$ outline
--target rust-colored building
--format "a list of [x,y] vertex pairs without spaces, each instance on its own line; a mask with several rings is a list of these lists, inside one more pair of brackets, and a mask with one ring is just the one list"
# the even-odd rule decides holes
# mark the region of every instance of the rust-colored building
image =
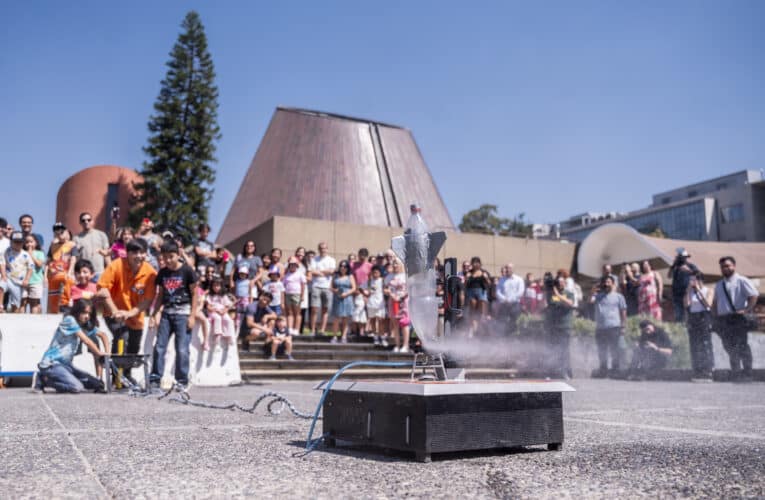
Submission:
[[58,191],[56,208],[56,220],[63,222],[72,233],[76,234],[80,231],[79,216],[82,212],[89,212],[94,216],[95,222],[94,227],[108,233],[111,227],[110,211],[115,205],[120,207],[120,225],[126,224],[128,212],[135,194],[132,183],[140,181],[141,177],[137,172],[130,168],[108,165],[99,165],[84,169],[68,178],[62,185]]
[[398,126],[358,118],[307,110],[281,107],[276,109],[272,119],[217,237],[218,244],[229,244],[276,215],[375,226],[402,227],[408,219],[410,203],[416,201],[423,207],[427,222],[432,228],[455,229],[452,220],[410,131]]

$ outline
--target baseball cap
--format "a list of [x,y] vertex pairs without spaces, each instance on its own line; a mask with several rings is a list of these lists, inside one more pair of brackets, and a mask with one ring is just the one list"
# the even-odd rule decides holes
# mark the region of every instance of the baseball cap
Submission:
[[238,269],[238,273],[249,273],[249,267],[247,266],[240,266]]
[[274,265],[271,265],[269,269],[269,274],[275,274],[279,275],[280,273],[280,271],[278,265]]
[[174,239],[174,234],[173,232],[169,230],[166,230],[160,235],[164,238]]
[[24,240],[24,236],[22,232],[18,231],[14,231],[11,235],[11,241],[22,241]]

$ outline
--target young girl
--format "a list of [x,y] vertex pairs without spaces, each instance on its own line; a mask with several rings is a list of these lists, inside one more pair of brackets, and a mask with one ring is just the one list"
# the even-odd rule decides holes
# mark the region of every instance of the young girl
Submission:
[[200,328],[203,336],[201,345],[203,350],[205,351],[209,350],[209,332],[210,326],[209,321],[204,311],[205,309],[207,295],[207,291],[201,286],[196,286],[196,292],[198,296],[196,310],[192,311],[195,316],[196,321],[200,324]]
[[134,238],[133,231],[130,227],[122,227],[117,230],[114,242],[110,249],[112,261],[120,258],[124,258],[127,256],[126,249],[126,244]]
[[353,310],[352,315],[353,327],[356,333],[359,337],[366,336],[366,332],[365,331],[367,323],[366,304],[366,297],[358,287],[353,293]]
[[216,341],[224,336],[230,346],[234,343],[234,322],[228,313],[234,304],[230,297],[225,292],[223,286],[223,282],[221,278],[217,277],[212,280],[211,287],[206,299],[207,309],[212,329],[213,336]]
[[[330,285],[333,296],[332,314],[333,318],[333,330],[341,333],[341,343],[347,343],[347,336],[349,324],[353,311],[353,294],[356,290],[355,278],[350,273],[350,267],[348,261],[345,260],[340,262],[339,266],[332,280]],[[333,337],[331,343],[337,343],[337,337]]]
[[282,281],[284,285],[286,322],[288,330],[291,335],[295,335],[299,334],[300,317],[301,309],[301,302],[307,281],[304,273],[297,258],[294,256],[289,258],[287,270]]
[[362,290],[367,299],[366,307],[367,313],[370,323],[370,327],[375,336],[374,344],[388,347],[387,336],[383,335],[383,322],[386,316],[385,300],[383,290],[384,287],[381,268],[378,266],[373,266],[370,277],[367,283]]
[[395,346],[393,351],[405,353],[409,351],[410,322],[408,312],[408,294],[406,280],[406,276],[403,271],[403,267],[400,261],[395,260],[392,265],[392,273],[385,278],[385,292],[389,299],[389,312],[391,333]]
[[47,314],[57,314],[62,305],[67,306],[69,302],[67,283],[73,275],[73,267],[76,260],[75,245],[71,240],[71,234],[62,223],[58,222],[53,226],[54,238],[48,253],[47,277],[48,281],[48,297]]
[[250,277],[250,269],[246,264],[237,268],[237,275],[234,283],[234,287],[236,302],[236,324],[240,324],[242,318],[246,308],[251,303],[253,283]]
[[261,287],[263,291],[268,291],[272,296],[272,300],[269,306],[275,314],[280,315],[282,314],[282,307],[285,289],[284,285],[280,280],[280,272],[277,265],[272,264],[269,269],[268,280],[263,283]]
[[43,283],[45,263],[45,254],[40,250],[40,246],[36,237],[30,234],[25,237],[25,250],[31,255],[35,267],[34,271],[29,281],[28,289],[22,292],[22,297],[21,312],[26,311],[26,306],[29,305],[31,314],[40,314],[42,310],[41,301],[43,290]]

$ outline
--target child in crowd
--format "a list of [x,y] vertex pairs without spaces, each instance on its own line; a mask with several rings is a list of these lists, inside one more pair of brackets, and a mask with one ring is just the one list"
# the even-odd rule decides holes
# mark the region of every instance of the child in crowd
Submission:
[[31,314],[39,314],[42,312],[41,301],[43,293],[43,284],[45,264],[46,258],[44,253],[40,248],[38,237],[32,234],[28,234],[25,238],[25,250],[31,255],[35,267],[32,275],[30,278],[28,288],[22,292],[22,304],[21,308],[22,312],[26,310],[28,304]]
[[269,269],[268,279],[262,285],[262,290],[267,291],[271,294],[272,298],[271,302],[268,306],[278,315],[282,315],[282,305],[284,302],[284,297],[285,289],[284,285],[280,280],[280,273],[278,265],[271,265]]
[[20,309],[22,298],[22,290],[26,289],[33,274],[35,267],[34,262],[30,254],[24,250],[24,235],[20,232],[13,232],[11,235],[11,244],[0,257],[0,301],[0,309],[2,309],[3,294],[8,294],[8,301],[12,312],[16,312]]
[[353,307],[352,316],[353,328],[360,338],[367,335],[365,331],[367,323],[366,304],[366,298],[364,293],[362,293],[361,289],[357,287],[353,294]]
[[233,321],[229,314],[234,302],[225,292],[223,285],[223,281],[219,276],[213,279],[209,292],[206,299],[208,315],[212,328],[212,333],[215,341],[219,340],[221,337],[225,337],[229,345],[234,344],[234,331],[235,329]]
[[76,262],[74,270],[75,272],[75,284],[69,284],[69,292],[70,302],[66,308],[62,307],[62,312],[67,313],[72,307],[75,301],[82,299],[92,300],[98,291],[96,283],[91,282],[94,275],[94,267],[90,261],[83,259]]
[[197,295],[196,308],[192,312],[194,315],[196,321],[200,323],[200,329],[202,332],[202,349],[205,351],[209,350],[209,334],[210,324],[205,312],[207,293],[206,289],[200,286],[198,281],[195,291]]
[[300,266],[299,260],[294,255],[288,259],[288,266],[284,277],[282,281],[284,287],[285,299],[284,307],[286,314],[287,327],[290,335],[299,335],[298,327],[300,324],[301,302],[302,298],[307,282],[304,270]]
[[374,343],[376,345],[388,346],[387,336],[383,335],[383,322],[386,316],[386,310],[383,289],[384,287],[381,267],[376,265],[372,269],[370,277],[366,284],[362,290],[367,299],[366,307],[367,313],[370,323],[370,327],[375,336]]
[[252,300],[253,283],[250,277],[250,270],[248,266],[244,265],[237,268],[237,275],[234,284],[234,289],[236,301],[236,324],[239,324],[246,308]]
[[283,316],[277,316],[270,341],[266,343],[267,348],[270,347],[270,355],[269,360],[276,360],[276,356],[279,351],[283,351],[289,360],[293,360],[292,351],[292,341],[290,333],[287,326],[287,319]]
[[126,248],[126,244],[134,238],[134,235],[132,229],[128,227],[122,227],[117,230],[114,242],[110,249],[112,261],[121,258],[125,258],[127,255]]

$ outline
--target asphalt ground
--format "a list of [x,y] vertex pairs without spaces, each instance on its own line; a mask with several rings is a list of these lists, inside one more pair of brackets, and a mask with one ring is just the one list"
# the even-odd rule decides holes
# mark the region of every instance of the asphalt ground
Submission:
[[[131,398],[124,394],[38,395],[26,389],[0,390],[0,496],[7,498],[121,498],[150,497],[238,498],[242,497],[379,498],[423,497],[434,498],[664,498],[668,497],[765,498],[765,383],[736,384],[726,383],[705,384],[598,380],[573,380],[577,392],[564,394],[565,442],[562,451],[549,452],[538,446],[506,452],[435,455],[432,463],[416,463],[406,455],[383,455],[367,448],[344,445],[334,449],[322,448],[300,458],[310,423],[290,415],[270,416],[262,406],[254,414],[189,407],[163,401]],[[191,388],[193,398],[219,402],[236,401],[250,403],[265,390],[280,391],[302,410],[313,410],[320,395],[309,382],[279,382],[218,389]]]

